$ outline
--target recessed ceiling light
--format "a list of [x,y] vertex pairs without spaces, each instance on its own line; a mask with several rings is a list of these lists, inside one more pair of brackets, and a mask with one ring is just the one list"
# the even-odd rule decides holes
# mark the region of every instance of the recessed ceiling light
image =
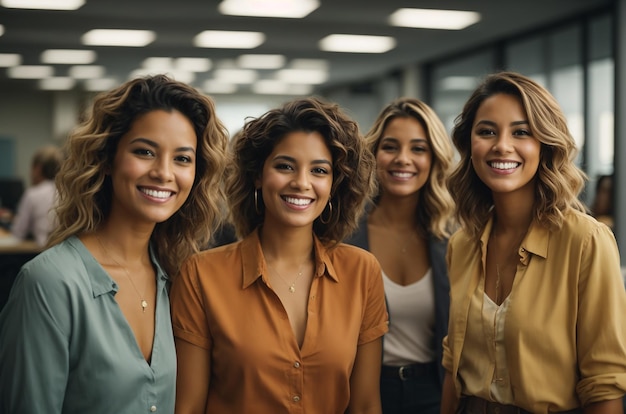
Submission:
[[392,49],[396,46],[396,41],[393,37],[385,36],[357,35],[341,34],[332,34],[320,40],[319,45],[320,49],[324,51],[336,52],[359,53],[384,53]]
[[238,88],[237,84],[231,83],[227,83],[227,82],[211,79],[204,82],[203,89],[206,93],[213,94],[231,94],[236,92]]
[[40,58],[42,63],[51,64],[88,64],[93,63],[96,59],[96,53],[91,50],[75,50],[53,49],[43,51]]
[[394,26],[418,28],[457,30],[463,29],[479,21],[481,17],[479,13],[467,11],[426,9],[408,8],[402,8],[397,10],[389,16],[389,23]]
[[89,65],[82,65],[78,66],[73,66],[69,68],[68,73],[72,78],[77,79],[91,79],[102,78],[105,73],[105,69],[103,66]]
[[110,78],[102,78],[98,79],[90,79],[85,81],[84,86],[86,90],[94,92],[103,91],[109,90],[116,86],[117,86],[117,80]]
[[68,90],[73,88],[76,82],[76,80],[70,77],[50,77],[52,78],[47,78],[39,80],[39,88],[45,90]]
[[196,47],[215,48],[225,48],[248,49],[256,48],[265,41],[265,35],[259,32],[237,31],[227,31],[207,30],[195,35],[193,42]]
[[257,72],[253,70],[247,69],[216,69],[214,73],[215,79],[221,81],[228,83],[241,84],[249,84],[254,82],[257,80],[258,76]]
[[117,46],[142,47],[154,41],[156,37],[155,33],[153,31],[143,30],[129,30],[107,29],[94,29],[85,33],[81,39],[82,43],[86,45],[103,46]]
[[453,90],[470,91],[475,89],[478,84],[477,78],[470,76],[450,76],[443,78],[440,82],[440,86],[442,90]]
[[52,77],[54,73],[54,70],[52,66],[30,65],[22,65],[20,66],[14,66],[8,68],[7,73],[10,78],[19,79],[41,79],[45,78]]
[[175,59],[174,67],[178,70],[183,70],[193,72],[206,72],[211,69],[212,63],[210,59],[206,58],[181,57]]
[[283,67],[285,64],[286,59],[285,56],[276,54],[266,54],[268,55],[260,54],[245,54],[239,56],[237,60],[237,65],[242,68],[255,69],[277,69]]
[[17,54],[12,54],[0,53],[0,67],[6,67],[17,66],[21,64],[22,60],[22,59],[21,55]]
[[320,84],[325,82],[328,78],[328,74],[325,70],[307,69],[284,69],[277,71],[276,76],[277,79],[286,83],[297,84]]
[[218,7],[219,12],[226,15],[289,18],[303,18],[319,7],[320,4],[318,0],[265,0],[261,1],[257,0],[223,0]]
[[0,5],[1,5],[7,8],[32,9],[61,10],[75,10],[81,7],[85,4],[85,0],[0,0]]

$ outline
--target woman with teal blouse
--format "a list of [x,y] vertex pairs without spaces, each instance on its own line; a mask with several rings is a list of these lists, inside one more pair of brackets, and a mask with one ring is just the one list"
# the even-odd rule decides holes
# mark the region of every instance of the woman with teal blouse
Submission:
[[91,113],[66,142],[66,159],[56,180],[59,196],[57,209],[58,225],[50,237],[49,248],[24,266],[16,280],[7,303],[0,316],[0,413],[132,413],[151,412],[174,413],[176,361],[167,288],[182,261],[207,243],[219,216],[220,178],[225,167],[227,135],[215,112],[212,101],[187,85],[161,75],[133,80],[96,98]]

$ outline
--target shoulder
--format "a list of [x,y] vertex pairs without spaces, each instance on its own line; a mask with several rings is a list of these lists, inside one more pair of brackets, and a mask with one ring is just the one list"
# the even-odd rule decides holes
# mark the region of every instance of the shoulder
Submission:
[[462,228],[458,228],[452,235],[448,241],[447,245],[449,249],[455,248],[456,249],[460,247],[464,248],[464,247],[476,245],[477,241],[467,232]]
[[595,238],[606,238],[604,237],[614,238],[613,234],[609,227],[587,214],[577,211],[570,211],[565,213],[562,227],[556,232],[559,236],[565,239],[578,240],[583,243]]
[[327,250],[326,254],[334,267],[348,268],[352,268],[352,269],[363,266],[368,268],[381,269],[378,261],[374,255],[368,251],[360,247],[344,243],[341,243],[331,249]]

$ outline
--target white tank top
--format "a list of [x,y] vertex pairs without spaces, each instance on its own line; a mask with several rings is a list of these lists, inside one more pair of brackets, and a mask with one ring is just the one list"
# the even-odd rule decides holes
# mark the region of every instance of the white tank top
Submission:
[[435,318],[434,291],[434,283],[431,269],[428,269],[423,278],[412,284],[405,286],[400,285],[394,282],[383,272],[384,287],[388,306],[390,323],[388,333],[384,335],[383,364],[396,366],[417,363],[425,363],[435,361],[435,352],[433,345]]

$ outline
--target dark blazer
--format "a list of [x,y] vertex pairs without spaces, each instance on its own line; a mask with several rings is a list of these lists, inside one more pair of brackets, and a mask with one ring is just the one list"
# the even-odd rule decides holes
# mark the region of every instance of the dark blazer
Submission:
[[[445,257],[447,248],[447,239],[443,240],[437,238],[429,234],[428,246],[434,283],[435,307],[435,323],[434,342],[433,347],[435,350],[436,361],[438,362],[438,369],[440,382],[442,385],[445,373],[445,370],[442,364],[443,352],[443,348],[442,344],[443,338],[447,335],[450,299],[449,292],[450,288]],[[369,244],[367,226],[367,216],[364,216],[360,221],[358,229],[345,241],[343,242],[357,246],[369,251]]]

